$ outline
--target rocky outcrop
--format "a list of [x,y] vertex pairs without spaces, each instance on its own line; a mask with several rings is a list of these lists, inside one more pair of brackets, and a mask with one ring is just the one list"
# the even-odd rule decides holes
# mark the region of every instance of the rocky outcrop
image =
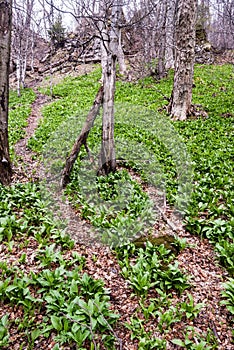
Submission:
[[201,64],[213,64],[215,59],[212,47],[210,43],[206,41],[207,42],[201,42],[196,44],[195,49],[195,62]]
[[207,32],[203,25],[204,24],[197,24],[196,29],[196,36],[195,55],[195,62],[201,64],[210,64],[214,63],[214,55],[212,46],[208,39]]

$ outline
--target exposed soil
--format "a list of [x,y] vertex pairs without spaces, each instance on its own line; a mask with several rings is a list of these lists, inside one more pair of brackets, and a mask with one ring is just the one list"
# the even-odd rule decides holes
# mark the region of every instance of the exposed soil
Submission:
[[[227,272],[219,266],[213,248],[206,239],[202,240],[185,231],[182,221],[174,216],[170,207],[166,206],[161,208],[164,214],[164,219],[160,214],[155,226],[155,232],[170,234],[174,233],[171,228],[165,221],[165,217],[169,219],[176,228],[178,236],[187,240],[189,246],[178,254],[179,265],[191,278],[192,287],[189,292],[193,295],[194,301],[198,303],[203,302],[205,305],[199,315],[194,321],[190,320],[189,325],[194,326],[198,334],[205,334],[209,327],[217,341],[219,350],[233,350],[234,346],[231,342],[232,336],[230,322],[230,315],[224,306],[220,306],[220,293],[222,289],[222,284],[227,278]],[[82,220],[69,204],[61,202],[60,210],[63,214],[58,214],[63,220],[66,216],[71,218],[68,229],[76,243],[73,250],[85,256],[87,261],[85,270],[95,278],[102,278],[110,292],[111,308],[120,314],[120,321],[115,330],[116,336],[121,340],[123,349],[134,350],[138,348],[137,342],[131,340],[131,332],[124,327],[124,322],[130,322],[130,317],[136,312],[138,305],[138,300],[137,296],[131,296],[132,290],[122,276],[115,256],[108,247],[95,242],[92,229],[88,223]],[[41,108],[44,104],[49,102],[49,98],[37,92],[37,97],[32,107],[32,112],[28,120],[28,125],[25,130],[25,138],[19,141],[16,146],[15,151],[19,158],[18,163],[15,167],[15,182],[38,181],[41,177],[41,171],[39,161],[35,159],[34,155],[27,147],[27,141],[33,134],[41,117]],[[188,324],[182,321],[175,324],[170,332],[163,334],[167,340],[167,350],[181,348],[172,344],[170,340],[180,337]],[[36,246],[34,242],[24,249],[27,255],[29,271],[36,268],[34,259]],[[8,258],[4,249],[0,249],[0,260],[17,261],[23,250],[16,246]],[[7,305],[0,308],[0,315],[9,312],[12,319],[20,315],[23,311],[18,307],[12,308]],[[52,336],[45,341],[36,340],[34,349],[50,349],[55,345]],[[15,341],[12,349],[21,349],[22,338],[15,329],[11,329],[11,339]],[[159,338],[163,335],[155,333],[156,319],[150,318],[146,328]],[[151,187],[145,188],[151,198],[157,202],[157,191]],[[174,293],[173,298],[175,304],[184,299],[186,292],[180,297]],[[156,291],[152,290],[149,294],[148,298],[156,297]],[[138,317],[143,317],[138,310]]]
[[39,180],[40,176],[40,165],[36,159],[35,155],[27,146],[28,141],[32,135],[33,137],[34,132],[37,127],[40,120],[42,118],[41,111],[42,106],[49,102],[50,98],[47,96],[42,94],[36,90],[36,98],[33,104],[32,103],[32,108],[31,113],[27,121],[27,126],[25,129],[25,137],[17,142],[15,146],[15,152],[17,159],[17,164],[13,167],[14,175],[14,181],[24,182],[31,181],[35,181]]

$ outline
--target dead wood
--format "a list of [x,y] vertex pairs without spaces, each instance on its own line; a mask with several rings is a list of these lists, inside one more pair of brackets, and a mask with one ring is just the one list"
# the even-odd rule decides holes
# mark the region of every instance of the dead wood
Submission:
[[65,188],[68,183],[69,183],[70,179],[70,174],[72,170],[74,164],[79,154],[82,145],[84,145],[87,150],[87,138],[95,120],[95,119],[99,112],[103,99],[103,87],[101,86],[96,96],[93,104],[87,116],[87,117],[80,134],[77,139],[75,143],[69,156],[67,157],[65,166],[62,174],[61,185],[62,188]]

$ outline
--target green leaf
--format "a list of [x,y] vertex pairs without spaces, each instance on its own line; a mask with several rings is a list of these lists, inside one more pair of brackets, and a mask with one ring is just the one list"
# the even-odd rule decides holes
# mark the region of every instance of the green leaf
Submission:
[[41,330],[40,329],[36,329],[32,331],[31,334],[31,338],[33,342],[41,335]]
[[99,323],[103,326],[106,326],[107,324],[107,323],[104,317],[102,316],[104,315],[100,315],[100,317],[99,315],[97,319],[98,323]]
[[60,318],[56,316],[53,315],[50,317],[51,321],[51,322],[53,326],[57,331],[61,331],[63,328],[63,326],[61,318]]
[[74,280],[72,280],[71,287],[70,288],[70,292],[73,293],[78,294],[78,286],[76,281]]
[[177,338],[170,341],[172,342],[172,343],[176,345],[184,347],[185,345],[185,343],[179,339]]
[[97,319],[96,319],[92,317],[91,318],[91,326],[93,330],[95,330],[97,323]]

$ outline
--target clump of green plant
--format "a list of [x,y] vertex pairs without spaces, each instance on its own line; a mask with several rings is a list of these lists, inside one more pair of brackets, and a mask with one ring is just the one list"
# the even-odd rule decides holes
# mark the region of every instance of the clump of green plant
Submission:
[[208,330],[206,337],[202,336],[196,332],[194,328],[190,326],[188,328],[187,326],[187,331],[184,335],[184,339],[182,340],[177,338],[172,340],[171,342],[179,347],[191,350],[206,350],[217,349],[217,341],[214,336],[211,332],[212,331]]
[[82,217],[88,220],[94,227],[98,228],[97,236],[102,242],[107,243],[113,246],[120,244],[132,239],[144,229],[150,226],[154,221],[154,214],[152,209],[153,205],[148,196],[137,182],[133,180],[126,170],[117,171],[113,174],[110,174],[106,177],[102,176],[98,177],[94,174],[91,181],[87,181],[88,175],[86,170],[83,184],[82,179],[79,175],[79,170],[74,170],[71,183],[67,188],[66,192],[76,207],[80,209]]
[[166,341],[167,340],[153,337],[150,336],[150,334],[147,334],[147,337],[142,337],[139,339],[138,348],[140,350],[148,350],[155,349],[162,350],[166,350]]
[[146,297],[150,289],[154,288],[158,288],[164,291],[169,291],[173,289],[181,294],[189,285],[187,278],[180,270],[177,262],[173,263],[175,256],[170,249],[166,249],[164,245],[156,246],[149,242],[146,242],[146,246],[144,250],[143,248],[136,249],[133,243],[127,245],[116,249],[119,264],[122,270],[122,275],[129,281],[130,285],[139,296]]
[[50,208],[50,202],[52,207],[52,200],[47,202],[43,196],[42,188],[39,185],[30,183],[23,184],[17,184],[10,187],[4,187],[0,185],[0,242],[4,242],[11,243],[15,237],[35,237],[39,244],[44,243],[52,239],[56,244],[60,244],[64,249],[73,248],[74,243],[69,236],[65,233],[63,224],[55,221],[53,218],[53,212],[47,209]]
[[163,308],[163,307],[158,309],[156,312],[156,315],[158,320],[157,327],[162,334],[168,333],[168,332],[171,328],[173,324],[178,322],[181,321],[182,317],[182,314],[178,312],[177,308],[173,306],[171,306],[167,309]]
[[188,319],[193,319],[197,317],[202,307],[204,307],[204,304],[202,303],[195,304],[192,295],[188,293],[187,296],[188,298],[183,302],[179,305],[179,311]]
[[[109,296],[103,286],[105,284],[100,280],[95,280],[86,273],[82,273],[82,268],[84,264],[83,258],[75,254],[67,260],[63,256],[53,252],[52,249],[48,250],[48,246],[40,249],[37,254],[39,258],[43,255],[43,248],[45,252],[42,266],[45,268],[38,272],[33,272],[26,274],[16,267],[8,267],[6,263],[1,265],[0,300],[15,306],[22,307],[24,311],[23,315],[23,319],[17,319],[18,330],[27,334],[31,346],[38,337],[48,337],[53,333],[58,344],[75,344],[80,348],[85,345],[91,347],[100,343],[100,341],[108,347],[112,346],[116,338],[112,327],[118,319],[118,315],[110,310],[109,305]],[[6,330],[4,329],[2,340],[6,341]],[[38,315],[43,315],[43,320],[36,321]],[[51,252],[51,259],[47,259],[48,252]],[[51,262],[55,268],[51,270]]]
[[223,292],[222,290],[222,295],[225,299],[221,301],[221,304],[226,306],[230,313],[232,313],[234,316],[234,279],[232,278],[230,278],[227,282],[223,284],[224,288],[225,288]]
[[[33,348],[36,339],[49,337],[53,334],[58,345],[63,344],[77,345],[80,349],[86,347],[92,348],[101,343],[108,348],[112,347],[116,337],[112,327],[118,319],[118,315],[110,310],[109,303],[109,296],[104,287],[103,281],[94,279],[82,270],[86,260],[74,250],[66,259],[67,250],[74,247],[74,242],[70,239],[54,220],[52,214],[48,209],[49,202],[42,198],[42,190],[38,185],[28,183],[15,185],[11,187],[0,186],[0,212],[1,222],[0,235],[3,245],[12,244],[25,237],[38,242],[35,246],[35,269],[28,273],[28,255],[24,251],[16,262],[8,267],[8,262],[0,262],[0,301],[23,310],[23,314],[14,321],[20,333],[27,339],[27,346]],[[7,318],[2,318],[0,325],[0,344],[12,346],[7,327]],[[42,315],[43,319],[37,317]]]
[[31,106],[35,99],[36,95],[32,89],[23,89],[20,97],[18,97],[16,91],[10,90],[9,99],[9,140],[11,151],[13,153],[13,147],[16,142],[24,136],[24,128],[27,124],[27,118],[29,117],[31,110]]
[[144,320],[141,319],[137,317],[132,316],[130,319],[131,323],[125,323],[125,327],[131,331],[131,339],[138,339],[138,348],[143,350],[144,349],[159,349],[163,350],[166,349],[166,342],[164,339],[156,338],[152,335],[152,332],[146,332],[144,328]]
[[234,275],[234,258],[233,260],[234,252],[234,240],[232,243],[230,239],[224,240],[225,239],[221,239],[215,244],[215,248],[218,253],[219,258],[222,264],[222,265],[226,267],[230,274],[230,275]]
[[3,316],[2,317],[0,320],[0,347],[5,347],[9,345],[9,336],[8,327],[9,325],[8,316],[7,314]]

